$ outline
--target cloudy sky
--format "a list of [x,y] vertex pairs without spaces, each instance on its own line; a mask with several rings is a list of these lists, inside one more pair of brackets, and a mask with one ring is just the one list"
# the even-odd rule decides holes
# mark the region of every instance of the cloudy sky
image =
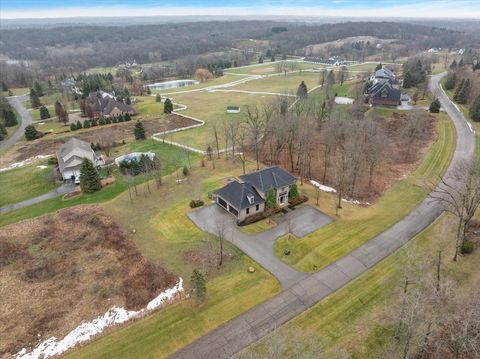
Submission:
[[15,18],[48,18],[90,16],[150,16],[231,15],[247,16],[251,15],[324,16],[347,17],[416,17],[475,18],[480,19],[480,0],[341,0],[221,0],[163,0],[84,0],[80,1],[50,0],[0,0],[0,18],[8,19]]

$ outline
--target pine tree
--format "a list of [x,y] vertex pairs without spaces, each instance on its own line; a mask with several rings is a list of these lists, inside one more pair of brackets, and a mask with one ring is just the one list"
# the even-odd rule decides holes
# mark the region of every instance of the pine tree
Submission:
[[453,60],[453,61],[450,66],[450,70],[451,69],[453,70],[457,68],[457,64],[456,60]]
[[106,124],[105,118],[104,117],[100,117],[99,121],[99,125],[102,126]]
[[5,127],[12,127],[17,125],[18,123],[17,117],[12,109],[9,109],[4,112],[5,118],[5,124],[4,122]]
[[86,119],[88,120],[84,120],[83,127],[85,128],[89,128],[91,127],[91,123],[90,120]]
[[299,86],[297,90],[297,97],[300,99],[306,99],[308,96],[308,90],[306,85],[304,81],[302,81]]
[[164,103],[164,113],[169,114],[171,114],[173,111],[173,104],[169,98],[167,98]]
[[70,130],[73,131],[77,130],[76,124],[75,123],[71,123],[70,126]]
[[445,83],[445,88],[446,90],[450,90],[454,89],[457,81],[457,77],[455,72],[450,72],[446,78]]
[[429,111],[429,112],[434,113],[439,113],[441,105],[439,100],[437,99],[436,99],[430,104]]
[[82,123],[78,120],[77,119],[76,125],[76,129],[82,129],[83,128]]
[[37,131],[35,127],[32,125],[27,125],[25,129],[25,138],[29,141],[37,139],[41,137],[41,133]]
[[2,81],[1,84],[2,91],[7,92],[9,90],[8,87],[4,81]]
[[127,112],[124,117],[125,121],[126,122],[131,121],[131,117],[129,113]]
[[294,200],[298,198],[299,197],[299,193],[297,184],[295,182],[291,187],[289,193],[289,197]]
[[158,92],[155,97],[156,102],[161,102],[161,96]]
[[98,120],[95,118],[91,120],[91,126],[94,127],[98,126]]
[[453,97],[454,101],[458,102],[458,99],[460,92],[462,89],[465,83],[465,79],[462,79],[460,83],[456,88]]
[[470,81],[468,78],[464,83],[458,94],[457,99],[456,101],[460,104],[465,104],[469,101],[468,100],[470,89]]
[[41,103],[38,95],[36,91],[32,88],[30,90],[30,101],[31,105],[33,108],[37,108],[37,107],[41,106]]
[[200,300],[204,299],[206,295],[206,283],[204,275],[202,273],[195,269],[192,274],[191,279],[190,277],[191,295],[194,297]]
[[40,108],[40,118],[43,120],[47,119],[51,117],[48,108],[46,106],[42,105]]
[[382,69],[383,67],[382,63],[380,63],[378,64],[377,65],[375,69],[375,72]]
[[40,97],[44,95],[43,90],[43,88],[41,84],[37,81],[36,80],[33,84],[33,88],[38,96]]
[[274,189],[271,187],[267,190],[266,201],[266,207],[269,209],[274,209],[277,205],[276,197]]
[[265,61],[264,60],[263,56],[260,56],[258,62],[260,64],[261,64]]
[[86,158],[82,162],[80,173],[80,185],[82,192],[87,193],[92,193],[97,191],[101,189],[100,177],[92,162]]
[[147,90],[146,91],[147,95],[151,95],[151,90],[149,86],[147,86]]
[[476,121],[480,121],[480,94],[475,100],[470,107],[469,111],[469,115],[472,119]]
[[134,129],[134,135],[136,140],[142,140],[146,139],[145,131],[143,123],[141,121],[137,121],[135,124]]
[[410,88],[414,85],[413,83],[413,79],[411,74],[410,71],[407,71],[404,76],[403,83],[403,87],[406,88]]

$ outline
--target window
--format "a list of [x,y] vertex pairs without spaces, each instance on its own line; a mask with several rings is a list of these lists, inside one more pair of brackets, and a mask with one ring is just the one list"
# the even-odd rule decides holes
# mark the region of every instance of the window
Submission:
[[247,208],[246,211],[247,216],[248,215],[250,211],[250,208]]
[[254,202],[254,196],[250,194],[247,194],[247,198],[250,204],[253,204]]
[[260,207],[258,203],[256,206],[256,212],[257,210],[258,212]]

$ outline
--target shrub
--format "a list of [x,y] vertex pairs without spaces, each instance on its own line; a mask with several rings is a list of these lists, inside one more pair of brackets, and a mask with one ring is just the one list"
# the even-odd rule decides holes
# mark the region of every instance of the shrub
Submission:
[[34,140],[39,138],[42,137],[43,134],[36,129],[33,125],[27,125],[25,129],[25,138],[30,141],[30,140]]
[[293,200],[297,199],[299,197],[299,193],[297,184],[295,183],[290,187],[289,197]]
[[195,208],[200,207],[204,205],[204,201],[202,200],[191,200],[190,202],[190,206],[191,208]]
[[83,127],[81,122],[79,121],[77,121],[76,124],[76,129],[82,129]]
[[111,124],[112,122],[111,118],[109,117],[108,116],[105,120],[106,124]]
[[98,120],[95,118],[91,120],[91,126],[94,127],[98,126]]
[[117,123],[118,121],[117,117],[113,117],[112,122],[113,123]]
[[184,176],[188,176],[190,173],[189,169],[186,165],[183,167],[183,171],[182,171]]
[[89,128],[91,127],[91,123],[90,120],[84,120],[84,122],[83,127],[85,128]]
[[106,121],[104,117],[101,117],[98,122],[100,126],[102,126],[106,124]]
[[121,115],[118,116],[118,121],[119,123],[124,122],[124,117]]
[[73,131],[77,130],[77,128],[75,124],[76,123],[72,123],[71,125],[70,123],[70,130]]
[[48,164],[51,165],[58,165],[58,159],[55,157],[49,157],[47,161]]
[[469,254],[473,252],[474,248],[474,242],[469,240],[466,240],[463,245],[461,250],[462,254]]
[[126,113],[124,117],[125,122],[131,121],[132,119],[129,113]]
[[436,99],[430,104],[429,111],[432,113],[439,113],[441,105],[439,100],[437,99]]

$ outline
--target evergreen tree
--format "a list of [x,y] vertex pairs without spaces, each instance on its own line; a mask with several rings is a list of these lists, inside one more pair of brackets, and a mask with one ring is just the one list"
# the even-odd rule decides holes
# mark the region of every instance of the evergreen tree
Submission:
[[41,133],[38,131],[36,129],[33,125],[27,125],[25,129],[25,138],[29,141],[37,139],[41,137]]
[[161,96],[158,92],[155,97],[156,102],[161,102]]
[[6,128],[3,123],[0,122],[0,141],[4,140],[8,133],[7,129]]
[[167,98],[164,103],[164,113],[169,114],[171,114],[173,111],[173,104],[169,98]]
[[469,111],[469,115],[472,119],[476,121],[480,121],[480,95],[477,96],[477,97],[470,107]]
[[300,99],[306,99],[308,96],[308,90],[306,85],[304,81],[302,81],[297,90],[297,97]]
[[77,130],[76,124],[75,123],[71,123],[70,126],[70,130],[73,131]]
[[263,56],[260,56],[258,62],[260,64],[261,64],[265,61],[264,60]]
[[40,97],[44,95],[43,88],[41,84],[37,81],[36,80],[33,84],[33,88],[38,96]]
[[271,62],[275,62],[275,56],[273,53],[270,60]]
[[31,105],[33,108],[37,108],[37,107],[41,106],[41,103],[38,95],[36,91],[32,88],[30,90],[30,101]]
[[101,189],[100,177],[96,169],[93,164],[88,158],[83,159],[80,171],[80,185],[82,192],[87,193],[92,193],[97,191]]
[[190,173],[189,169],[186,165],[183,167],[183,171],[182,172],[184,176],[188,176]]
[[271,186],[267,191],[266,200],[266,207],[269,209],[273,209],[277,206],[276,195],[274,190]]
[[299,197],[299,193],[297,184],[295,182],[291,187],[289,193],[289,197],[294,200],[298,198]]
[[4,81],[2,81],[1,84],[2,91],[7,92],[9,90],[8,87]]
[[83,128],[82,123],[78,120],[77,119],[76,125],[76,129],[82,129]]
[[124,122],[124,118],[123,115],[120,114],[118,117],[118,121],[119,123]]
[[99,125],[102,126],[106,124],[105,118],[104,117],[100,117],[99,121]]
[[375,71],[375,72],[382,69],[383,67],[382,63],[380,63],[376,66]]
[[403,87],[406,88],[410,88],[414,85],[413,82],[412,76],[410,72],[411,71],[407,71],[404,76],[403,83]]
[[18,123],[18,121],[16,115],[12,109],[8,109],[4,111],[5,121],[4,125],[6,126],[4,127],[12,127],[17,125]]
[[126,99],[125,103],[128,105],[131,105],[131,100],[129,96],[127,96]]
[[458,99],[460,92],[462,89],[465,83],[465,79],[462,79],[460,83],[456,88],[453,97],[454,101],[458,102]]
[[147,95],[151,95],[151,90],[149,86],[147,86],[147,90],[146,91]]
[[85,128],[89,128],[91,127],[91,123],[90,120],[86,119],[85,121],[84,119],[83,127]]
[[455,72],[450,72],[446,78],[445,83],[445,88],[446,90],[450,90],[454,89],[457,81],[457,77]]
[[112,122],[111,118],[110,117],[106,117],[105,119],[105,123],[107,124],[111,124]]
[[459,92],[456,101],[460,104],[465,104],[469,101],[468,100],[470,89],[470,81],[468,78],[464,83]]
[[430,104],[429,111],[429,112],[434,113],[439,113],[441,105],[439,100],[437,99],[436,99]]
[[91,126],[94,127],[98,126],[98,120],[95,118],[91,120]]
[[191,295],[194,297],[200,300],[204,299],[206,295],[206,283],[204,275],[199,271],[195,269],[192,274],[191,279],[190,277]]
[[44,105],[43,104],[40,108],[40,117],[42,120],[47,119],[51,117],[48,108]]
[[125,121],[126,122],[127,122],[131,121],[131,117],[129,113],[127,112],[124,117]]
[[137,121],[135,124],[134,129],[134,135],[136,140],[142,140],[146,139],[145,131],[143,123],[141,121]]
[[455,70],[457,68],[457,64],[456,60],[453,60],[453,61],[450,66],[449,68],[453,70]]
[[112,123],[117,123],[118,121],[118,120],[117,116],[113,116],[112,119]]

